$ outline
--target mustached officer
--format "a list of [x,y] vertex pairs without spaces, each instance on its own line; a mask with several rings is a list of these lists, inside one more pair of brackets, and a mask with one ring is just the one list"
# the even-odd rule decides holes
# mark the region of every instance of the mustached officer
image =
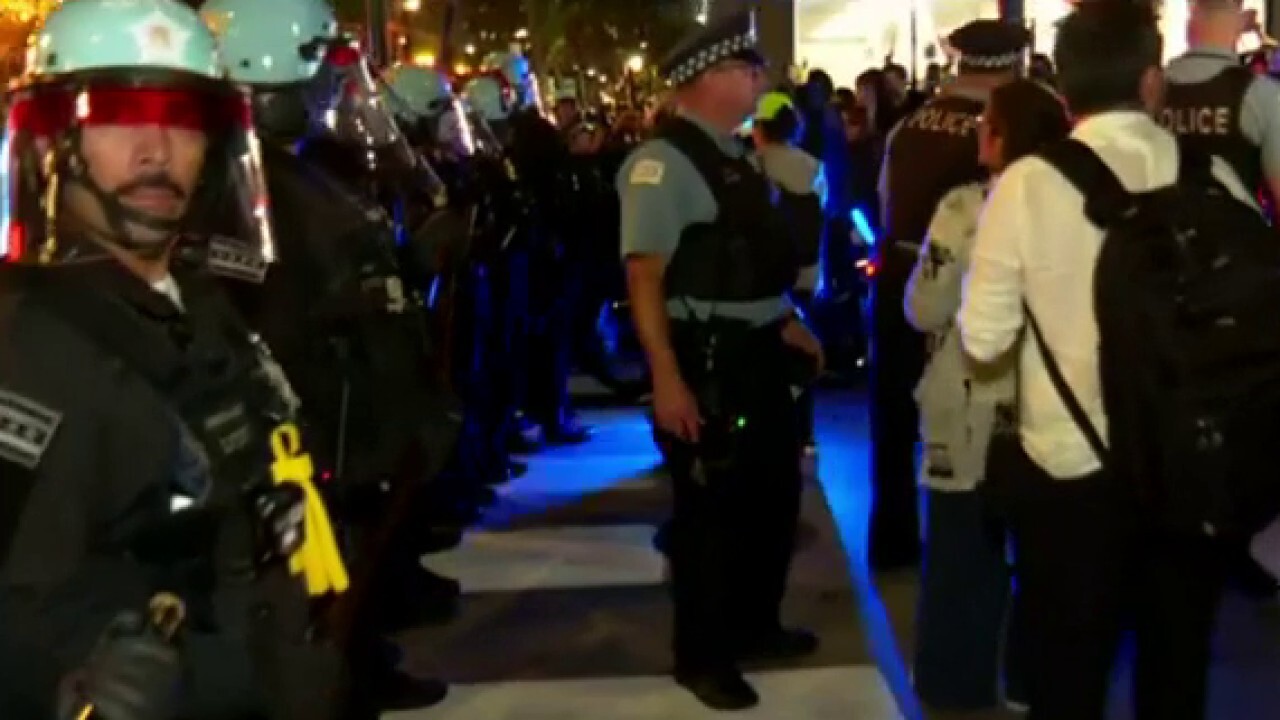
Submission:
[[923,371],[925,355],[924,338],[908,325],[902,310],[906,285],[929,223],[942,197],[952,188],[980,178],[977,127],[991,89],[1014,78],[1029,35],[1024,27],[996,20],[975,20],[950,35],[949,42],[961,55],[958,77],[937,96],[901,122],[889,136],[879,184],[885,240],[877,250],[879,268],[873,294],[870,411],[872,443],[871,462],[873,497],[869,544],[869,561],[874,570],[888,571],[916,565],[921,551],[916,489],[915,459],[918,424],[913,390]]
[[764,61],[757,48],[754,13],[741,13],[708,26],[679,44],[661,68],[674,87],[677,113],[629,157],[617,179],[621,205],[621,244],[635,324],[651,369],[657,435],[674,482],[674,504],[669,549],[675,617],[676,680],[715,709],[744,709],[759,700],[738,669],[743,659],[799,657],[815,650],[817,639],[807,632],[784,629],[778,616],[794,545],[801,488],[797,415],[787,371],[798,354],[812,367],[820,364],[821,350],[817,340],[796,317],[784,294],[794,286],[799,266],[785,220],[774,204],[775,192],[733,133],[752,113],[765,86]]
[[[345,591],[349,581],[312,478],[314,466],[292,417],[296,402],[286,382],[211,279],[170,262],[178,238],[218,211],[229,232],[272,258],[273,234],[259,208],[269,205],[245,97],[221,73],[214,39],[192,9],[172,0],[77,0],[52,11],[35,34],[26,72],[8,96],[5,213],[0,219],[6,265],[0,268],[0,685],[0,718],[86,717],[90,704],[111,720],[334,718],[342,685],[342,660],[312,634],[311,599]],[[188,610],[180,657],[130,619],[146,611],[150,598],[169,594]],[[215,203],[223,192],[236,200]]]

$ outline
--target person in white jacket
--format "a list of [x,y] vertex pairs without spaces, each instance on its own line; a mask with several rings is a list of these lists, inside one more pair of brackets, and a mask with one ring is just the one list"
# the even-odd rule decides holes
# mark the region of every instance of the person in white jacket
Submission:
[[[931,356],[916,391],[924,449],[920,481],[927,491],[926,539],[915,656],[915,685],[923,701],[934,709],[953,711],[983,710],[1001,703],[1001,664],[1009,675],[1005,693],[1014,707],[1024,695],[1017,680],[1019,641],[1015,631],[1020,622],[1008,623],[1011,591],[1004,529],[986,494],[977,491],[995,467],[988,467],[988,450],[993,434],[1013,430],[1016,386],[1012,356],[1004,362],[979,365],[966,357],[954,319],[961,305],[961,288],[988,186],[987,182],[963,185],[942,198],[909,282],[904,309],[911,325],[928,336]],[[1014,161],[1068,135],[1069,123],[1064,106],[1048,87],[1032,80],[1019,80],[997,88],[989,100],[980,128],[980,159],[993,175]]]

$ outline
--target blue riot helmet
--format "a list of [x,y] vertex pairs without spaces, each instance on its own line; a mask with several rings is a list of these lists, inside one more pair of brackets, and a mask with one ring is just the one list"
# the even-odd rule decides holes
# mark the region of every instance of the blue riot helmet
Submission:
[[393,109],[386,103],[365,57],[353,41],[346,40],[331,45],[309,89],[312,125],[309,132],[309,139],[331,140],[357,150],[366,158],[367,170],[375,170],[387,166],[412,166],[413,152],[395,119]]
[[467,105],[488,123],[508,121],[513,109],[512,95],[503,80],[486,74],[477,76],[469,80],[464,87],[464,95]]
[[403,101],[405,108],[416,116],[426,118],[438,117],[446,111],[454,97],[451,84],[444,74],[433,68],[407,64],[401,64],[392,67],[384,73],[383,78],[387,83],[391,91]]
[[[498,154],[502,152],[501,133],[509,121],[514,109],[512,94],[502,75],[483,74],[470,79],[464,88],[463,114],[477,127],[485,127],[494,145],[489,154]],[[478,138],[477,145],[481,145]]]
[[366,58],[353,41],[344,40],[332,44],[309,88],[312,124],[305,146],[308,153],[342,175],[407,188],[430,197],[434,205],[442,206],[446,198],[445,186],[436,172],[410,144],[395,118],[396,109],[389,102],[400,103],[372,72]]
[[[393,67],[384,73],[381,79],[385,84],[385,97],[397,121],[415,147],[429,146],[434,149],[439,149],[438,131],[443,115],[449,111],[456,100],[448,78],[433,68],[401,64]],[[462,148],[467,155],[474,151],[468,135],[463,138]],[[450,154],[456,154],[458,149],[451,149]]]
[[542,113],[541,99],[536,77],[527,58],[517,52],[497,52],[489,55],[482,64],[482,69],[489,72],[500,73],[512,92],[512,111],[531,107]]
[[455,94],[451,83],[445,75],[435,69],[409,65],[397,65],[385,74],[400,112],[397,117],[419,125],[426,135],[425,141],[446,155],[457,158],[470,156],[476,153],[491,153],[500,149],[488,123]]
[[157,256],[169,250],[179,236],[216,218],[223,232],[257,244],[266,259],[275,257],[258,145],[246,96],[222,76],[215,39],[195,12],[176,0],[79,0],[65,3],[48,14],[32,36],[24,73],[11,85],[0,166],[5,174],[0,200],[0,255],[10,261],[53,263],[115,249],[142,256]]
[[308,126],[307,88],[319,69],[329,46],[338,39],[338,22],[327,0],[207,0],[200,13],[217,38],[226,72],[230,79],[252,89],[254,110],[257,125],[263,133],[283,142],[291,142],[305,135]]

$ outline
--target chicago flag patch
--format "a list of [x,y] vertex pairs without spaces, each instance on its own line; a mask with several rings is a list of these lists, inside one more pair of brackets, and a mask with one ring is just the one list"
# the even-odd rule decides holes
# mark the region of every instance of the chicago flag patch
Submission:
[[51,443],[62,418],[60,413],[30,399],[0,388],[0,460],[8,461],[30,470],[38,466],[44,453]]

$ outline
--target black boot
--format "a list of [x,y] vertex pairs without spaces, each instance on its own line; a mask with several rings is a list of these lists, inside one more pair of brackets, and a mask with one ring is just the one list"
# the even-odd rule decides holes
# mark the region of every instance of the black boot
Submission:
[[736,668],[727,667],[714,670],[687,670],[677,669],[675,676],[676,682],[690,692],[708,708],[721,711],[736,711],[750,709],[759,703],[759,695]]
[[342,716],[343,720],[379,720],[383,712],[421,709],[436,705],[447,696],[448,685],[436,679],[414,677],[398,669],[401,653],[399,647],[385,638],[367,635],[357,641],[349,657],[351,672],[351,691]]
[[423,567],[419,562],[398,560],[393,565],[389,565],[386,571],[387,580],[379,590],[378,597],[380,601],[378,617],[381,631],[392,632],[414,627],[443,624],[453,619],[458,612],[458,600],[461,590],[458,581],[438,575]]
[[448,685],[443,681],[432,678],[421,678],[410,675],[398,669],[393,669],[382,678],[377,690],[378,708],[384,712],[407,711],[431,707],[440,703],[448,696]]

